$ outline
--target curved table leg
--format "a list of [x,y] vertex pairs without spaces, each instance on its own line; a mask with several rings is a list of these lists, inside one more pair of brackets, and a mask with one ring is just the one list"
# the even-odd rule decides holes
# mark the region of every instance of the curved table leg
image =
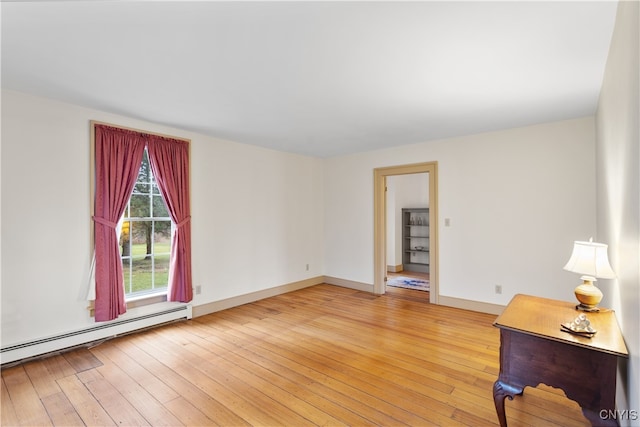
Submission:
[[511,400],[513,400],[514,396],[523,394],[523,388],[510,385],[505,383],[498,379],[494,384],[493,390],[493,394],[494,402],[496,410],[501,427],[507,427],[505,408],[505,402],[504,402],[507,397]]

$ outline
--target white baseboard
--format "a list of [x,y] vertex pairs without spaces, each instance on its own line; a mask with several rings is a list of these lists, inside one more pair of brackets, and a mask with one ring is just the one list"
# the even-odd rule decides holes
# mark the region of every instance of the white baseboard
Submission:
[[[355,281],[329,276],[318,276],[316,277],[242,295],[193,307],[193,317],[201,316],[271,297],[312,286],[324,283],[370,293],[374,293],[374,288],[373,284]],[[500,315],[506,306],[439,295],[439,304],[450,307],[491,314]]]
[[373,284],[369,284],[355,281],[328,276],[324,276],[324,282],[328,284],[339,286],[356,290],[374,293],[374,288]]
[[318,276],[316,277],[279,286],[238,296],[193,307],[193,317],[198,317],[256,301],[289,292],[324,283],[324,276]]
[[439,304],[445,306],[479,312],[490,314],[500,315],[505,308],[505,306],[496,304],[482,302],[440,295],[439,298]]

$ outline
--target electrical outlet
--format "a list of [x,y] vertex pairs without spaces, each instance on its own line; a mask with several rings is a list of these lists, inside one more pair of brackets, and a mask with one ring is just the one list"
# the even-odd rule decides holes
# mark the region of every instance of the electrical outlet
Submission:
[[498,294],[502,294],[502,285],[495,285],[495,293]]
[[306,264],[306,271],[309,271],[309,264]]
[[201,286],[199,285],[195,287],[195,294],[201,294]]

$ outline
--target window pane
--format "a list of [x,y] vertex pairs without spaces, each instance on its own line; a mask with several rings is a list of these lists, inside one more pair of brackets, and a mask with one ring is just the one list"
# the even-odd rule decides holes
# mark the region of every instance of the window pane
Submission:
[[133,221],[131,230],[132,254],[135,257],[143,257],[148,254],[147,249],[151,250],[151,221]]
[[130,232],[131,222],[125,220],[122,224],[120,238],[119,243],[121,256],[124,258],[130,256]]
[[139,183],[136,183],[133,190],[133,194],[147,194],[147,196],[150,192],[150,184],[148,183],[143,183],[137,182]]
[[138,257],[133,260],[132,267],[132,273],[131,292],[133,293],[151,290],[152,278],[152,268],[151,257],[148,258],[144,257]]
[[171,234],[171,220],[166,221],[155,221],[155,235],[154,237],[155,247],[154,254],[170,254]]
[[152,242],[151,239],[151,221],[134,221],[132,229],[132,271],[131,288],[130,292],[134,293],[151,289],[152,277],[152,258],[150,254]]
[[169,256],[169,255],[168,253],[163,255],[155,255],[155,275],[154,280],[155,288],[166,288],[168,285]]
[[130,213],[131,217],[136,217],[145,218],[150,217],[150,203],[149,196],[145,195],[133,194],[130,200]]
[[168,217],[170,216],[168,212],[167,208],[162,197],[159,195],[154,195],[153,198],[153,216],[156,217]]
[[124,284],[125,294],[127,294],[131,293],[131,270],[129,262],[128,264],[128,259],[126,263],[123,259],[123,266]]
[[147,149],[145,148],[137,180],[139,182],[150,183],[153,178],[152,173],[149,162]]

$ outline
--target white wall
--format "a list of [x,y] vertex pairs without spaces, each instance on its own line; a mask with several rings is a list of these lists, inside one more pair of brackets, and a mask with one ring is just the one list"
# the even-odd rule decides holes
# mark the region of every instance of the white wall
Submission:
[[429,206],[429,182],[427,173],[421,173],[419,174],[414,174],[391,176],[387,177],[387,265],[396,266],[402,264],[402,208],[425,208]]
[[[595,234],[595,126],[593,117],[578,119],[430,142],[327,159],[325,165],[325,270],[327,275],[369,284],[373,284],[373,168],[432,161],[438,161],[439,189],[440,295],[506,305],[516,292],[566,300],[573,300],[573,289],[579,281],[578,277],[561,269],[570,255],[574,240],[587,239]],[[503,285],[503,295],[494,294],[495,283]],[[443,228],[443,218],[451,218],[451,227]]]
[[322,160],[223,141],[193,133],[19,93],[2,91],[2,295],[2,347],[93,325],[85,299],[90,260],[89,119],[191,139],[192,230],[193,272],[194,285],[202,286],[202,294],[194,297],[195,306],[322,275],[323,271],[323,187],[323,165]]
[[[620,1],[597,112],[597,240],[609,244],[609,255],[611,264],[618,277],[614,280],[601,280],[600,287],[605,295],[602,304],[614,308],[630,354],[628,365],[623,365],[622,376],[618,383],[617,403],[619,409],[630,409],[640,413],[640,183],[639,90],[639,20],[640,8],[638,2]],[[633,420],[625,419],[622,424],[640,425],[640,419]]]

